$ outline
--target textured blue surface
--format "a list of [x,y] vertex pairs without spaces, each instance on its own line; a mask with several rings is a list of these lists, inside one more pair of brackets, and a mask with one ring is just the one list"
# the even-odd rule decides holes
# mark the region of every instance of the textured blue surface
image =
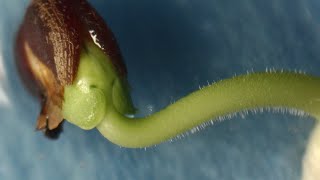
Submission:
[[[301,174],[301,161],[309,134],[315,122],[310,118],[301,118],[288,115],[269,113],[260,113],[242,118],[238,117],[218,123],[188,137],[145,149],[124,149],[112,144],[106,140],[96,131],[84,131],[65,122],[64,132],[58,141],[49,141],[39,132],[34,131],[36,117],[39,110],[39,104],[25,92],[17,75],[13,60],[14,54],[12,48],[15,34],[28,2],[24,0],[0,0],[0,179],[20,180],[21,179],[46,180],[57,179],[120,179],[204,179],[243,180],[252,179],[267,180],[271,179],[288,180],[298,180]],[[249,71],[263,71],[267,68],[299,70],[319,76],[320,58],[320,3],[315,0],[231,0],[227,1],[217,0],[162,0],[156,1],[142,0],[138,1],[120,0],[91,0],[93,4],[107,21],[117,38],[128,68],[134,103],[140,110],[140,115],[146,115],[161,108],[194,90],[211,82]]]

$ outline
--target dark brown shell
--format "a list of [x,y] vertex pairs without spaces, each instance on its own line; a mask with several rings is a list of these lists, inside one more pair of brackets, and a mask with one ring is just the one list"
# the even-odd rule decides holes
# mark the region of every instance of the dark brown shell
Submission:
[[79,14],[80,14],[82,25],[83,26],[85,35],[82,37],[86,37],[89,33],[91,39],[95,41],[93,42],[101,48],[105,54],[106,54],[110,57],[113,64],[118,72],[120,76],[126,78],[127,74],[127,70],[123,60],[122,57],[118,44],[115,38],[115,37],[110,29],[106,24],[101,16],[84,0],[80,0]]
[[109,56],[119,75],[125,78],[127,73],[125,65],[123,62],[119,48],[113,34],[95,10],[84,0],[33,0],[27,10],[25,16],[24,20],[18,32],[16,44],[17,65],[22,78],[29,90],[34,94],[41,97],[42,107],[37,123],[37,129],[42,130],[47,130],[47,135],[49,130],[53,130],[59,126],[63,120],[62,113],[63,91],[65,86],[72,84],[76,76],[80,58],[81,51],[87,41],[93,41],[105,53]]

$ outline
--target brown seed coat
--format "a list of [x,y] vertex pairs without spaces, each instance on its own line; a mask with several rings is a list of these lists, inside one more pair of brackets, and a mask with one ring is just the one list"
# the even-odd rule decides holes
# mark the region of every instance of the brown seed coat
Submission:
[[39,115],[36,128],[40,130],[52,130],[58,127],[63,120],[62,111],[63,95],[64,87],[72,84],[76,76],[80,58],[80,54],[85,45],[86,41],[92,41],[105,53],[109,56],[116,70],[121,77],[126,78],[127,71],[122,59],[118,46],[113,34],[96,11],[84,0],[33,0],[27,10],[22,24],[17,35],[16,48],[17,61],[18,69],[25,84],[34,95],[41,97],[42,109]]

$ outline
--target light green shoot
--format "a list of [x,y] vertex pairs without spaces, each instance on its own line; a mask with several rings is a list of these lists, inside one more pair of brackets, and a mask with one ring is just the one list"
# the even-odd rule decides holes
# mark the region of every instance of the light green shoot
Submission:
[[127,86],[117,75],[109,59],[97,48],[93,45],[89,44],[86,50],[82,53],[77,78],[74,84],[65,88],[65,99],[63,107],[64,118],[83,129],[91,129],[95,127],[99,130],[101,134],[112,142],[124,147],[137,148],[151,146],[165,141],[206,122],[211,119],[216,119],[222,116],[251,109],[269,107],[291,108],[301,110],[315,118],[320,117],[320,78],[302,74],[283,72],[271,72],[247,74],[224,80],[206,87],[190,94],[160,111],[143,118],[130,118],[126,115],[134,112]]

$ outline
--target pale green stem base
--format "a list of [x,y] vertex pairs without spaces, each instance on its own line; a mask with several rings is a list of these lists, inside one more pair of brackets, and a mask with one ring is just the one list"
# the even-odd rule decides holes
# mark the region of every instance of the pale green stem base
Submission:
[[256,73],[237,77],[221,81],[198,91],[194,92],[162,110],[145,118],[131,119],[124,116],[116,111],[108,111],[101,123],[97,127],[101,134],[114,143],[124,147],[134,148],[151,146],[157,144],[174,137],[180,134],[211,119],[217,119],[218,117],[248,109],[263,107],[282,107],[299,109],[315,117],[320,116],[320,79],[302,74],[273,72],[271,73]]

